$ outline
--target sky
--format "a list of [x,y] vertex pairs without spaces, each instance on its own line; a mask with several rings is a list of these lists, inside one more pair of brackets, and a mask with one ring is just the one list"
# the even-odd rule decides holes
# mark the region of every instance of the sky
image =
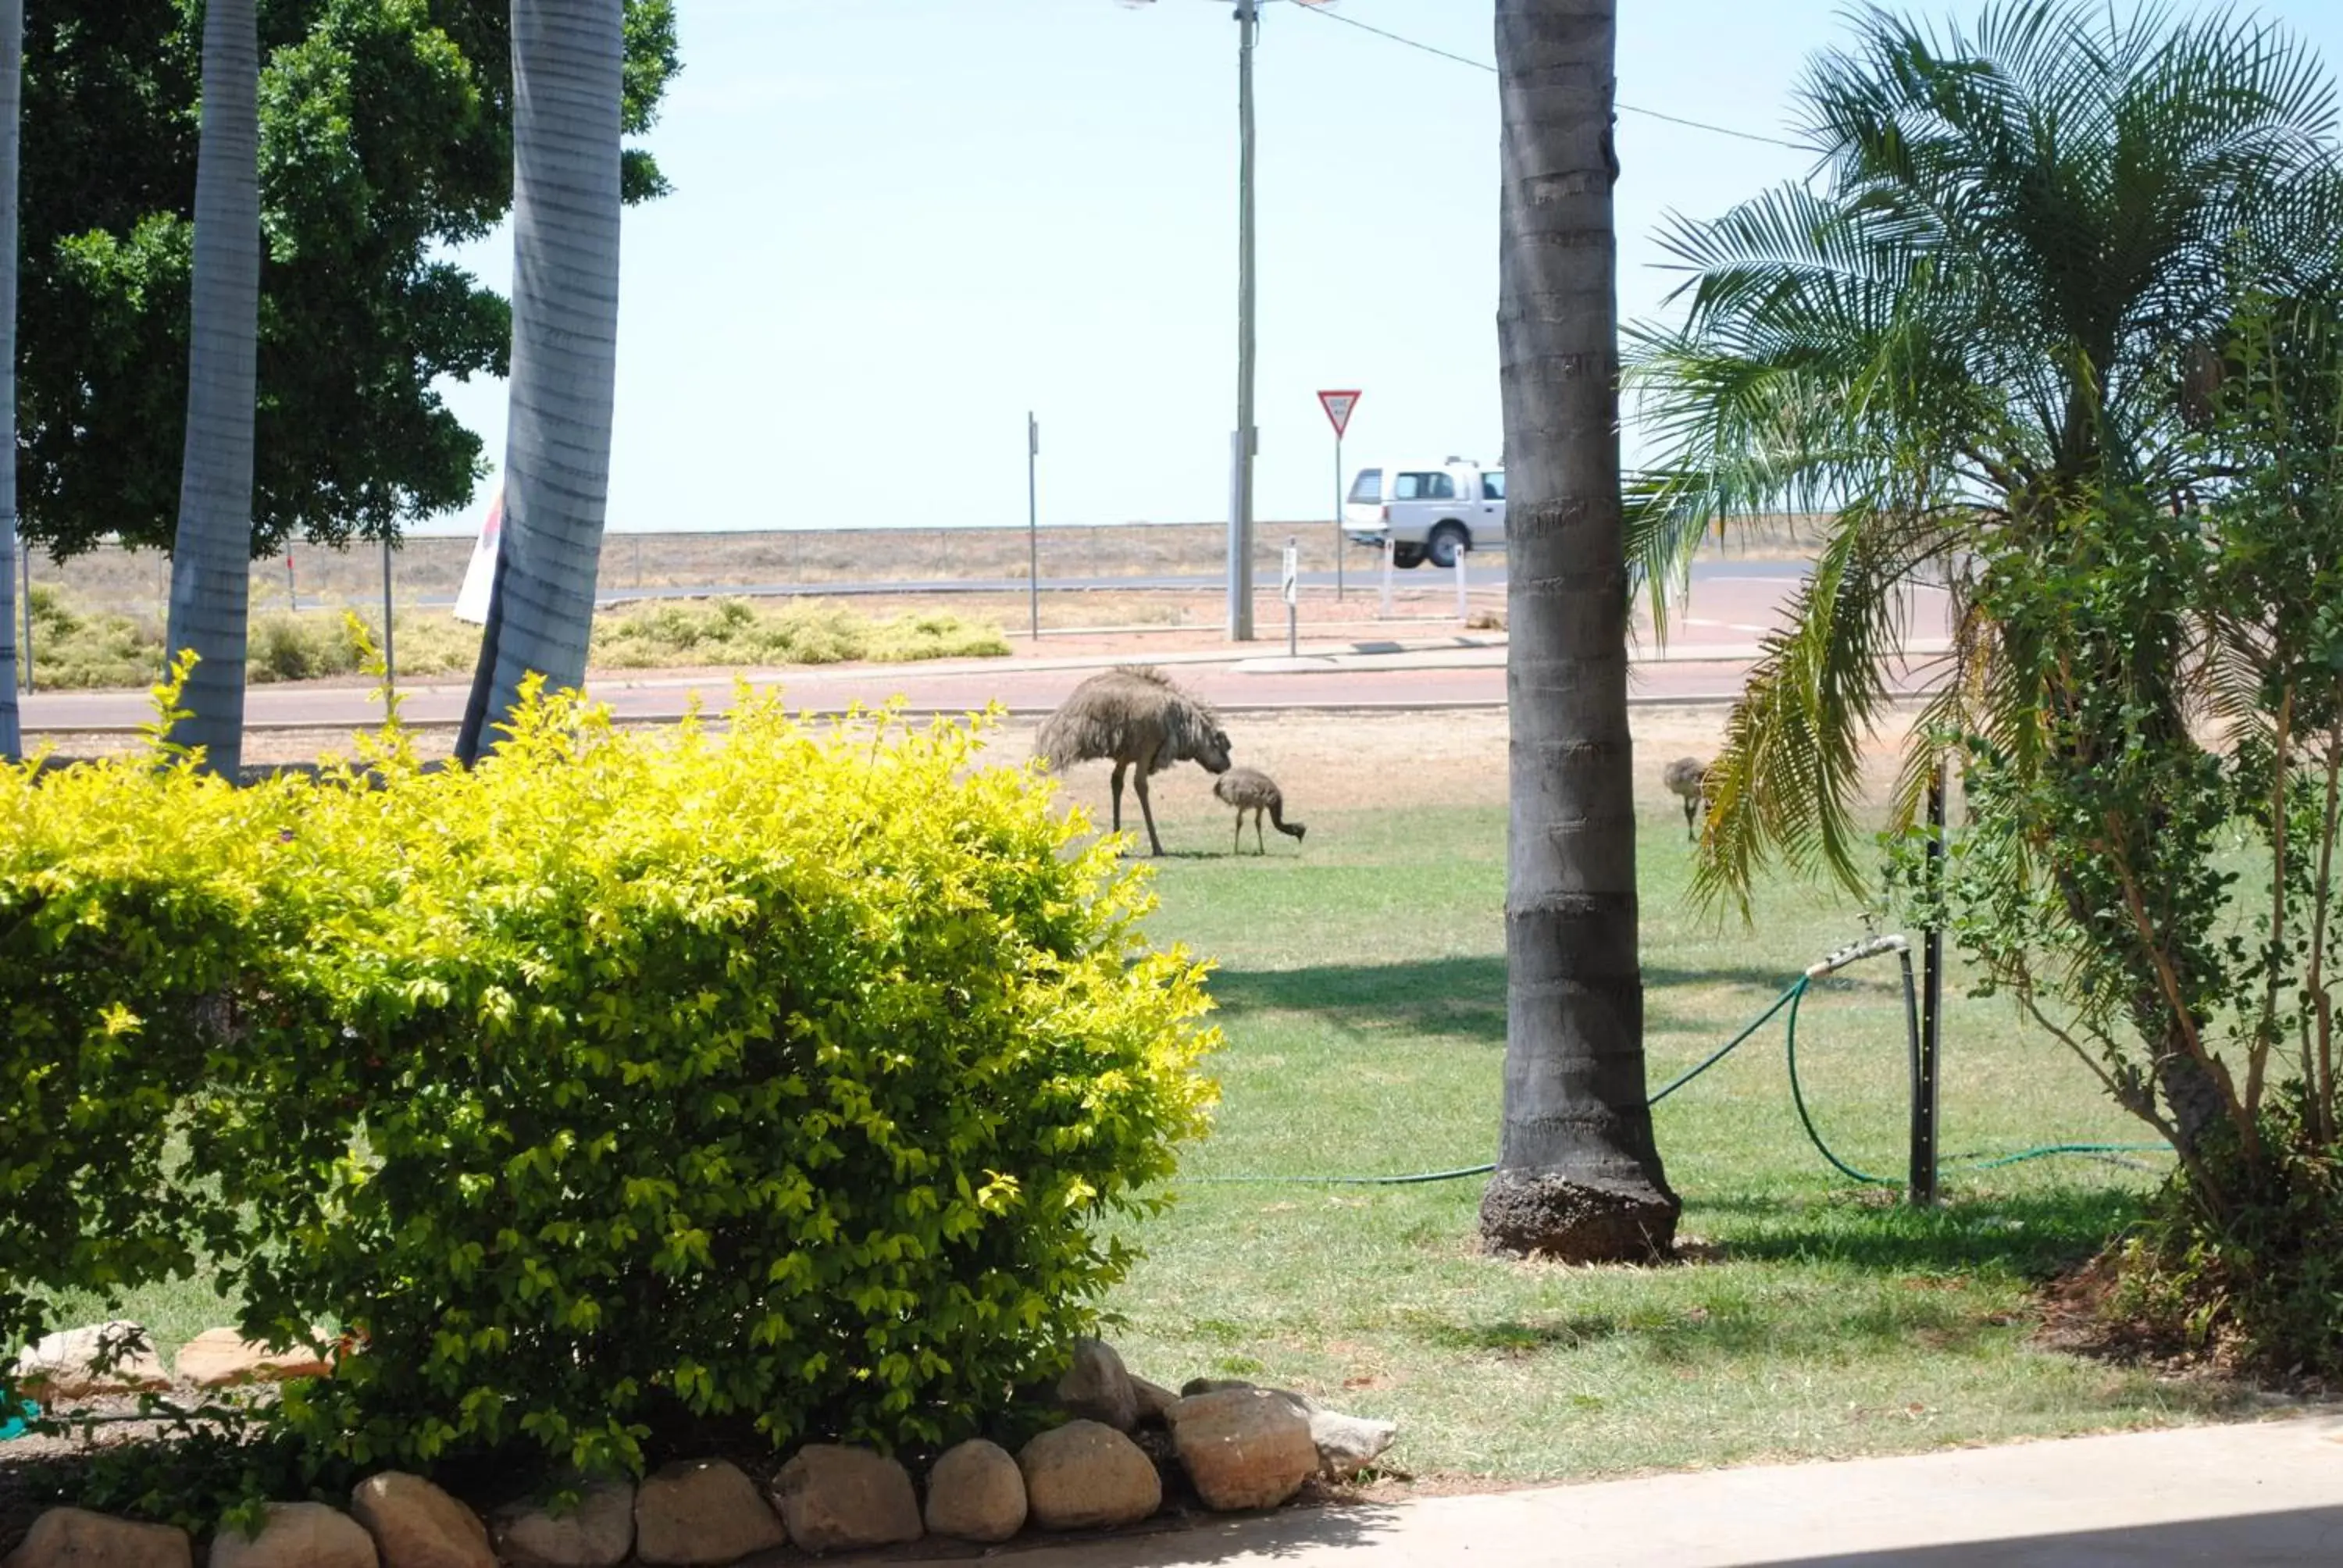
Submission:
[[[1025,415],[1040,420],[1039,513],[1044,526],[1224,518],[1235,396],[1237,32],[1228,0],[679,0],[682,74],[648,141],[677,190],[626,216],[610,527],[614,531],[1023,525],[1027,513]],[[1343,465],[1498,456],[1503,440],[1496,359],[1497,106],[1493,62],[1492,0],[1332,0],[1345,22],[1270,0],[1258,55],[1259,439],[1256,515],[1265,525],[1331,516],[1336,462],[1319,389],[1360,388]],[[1847,36],[1841,0],[1630,0],[1620,6],[1617,216],[1622,319],[1657,314],[1676,280],[1654,236],[1671,212],[1703,218],[1813,166],[1807,152],[1653,119],[1645,108],[1765,137],[1789,137],[1796,78],[1809,55]],[[2280,21],[2343,67],[2343,2],[2267,0],[2254,13]],[[448,404],[501,457],[505,389],[499,382],[446,385]],[[494,286],[508,285],[510,236],[502,231],[455,255]],[[475,532],[493,478],[469,510],[417,530]],[[1370,25],[1463,58],[1447,59],[1365,30]]]

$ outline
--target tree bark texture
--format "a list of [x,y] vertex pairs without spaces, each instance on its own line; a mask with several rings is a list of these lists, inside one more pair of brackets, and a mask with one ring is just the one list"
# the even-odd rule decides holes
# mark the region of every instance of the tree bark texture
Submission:
[[1508,473],[1510,810],[1507,908],[1508,1033],[1501,1155],[1480,1211],[1483,1239],[1495,1249],[1581,1261],[1643,1260],[1671,1250],[1680,1202],[1666,1185],[1645,1101],[1632,760],[1626,707],[1628,589],[1620,493],[1612,126],[1615,0],[1497,0],[1495,28],[1503,116],[1500,345]]
[[260,265],[257,98],[259,66],[256,0],[209,0],[206,14],[190,322],[190,376],[179,510],[173,559],[166,651],[172,657],[191,648],[199,658],[180,702],[190,716],[174,729],[176,742],[204,747],[209,769],[233,779],[240,770],[247,640]]
[[478,759],[529,674],[543,675],[549,689],[578,689],[585,676],[607,504],[615,386],[620,249],[623,14],[621,0],[513,0],[515,246],[512,349],[503,530],[487,629],[458,751],[466,761]]
[[0,0],[0,760],[16,761],[23,754],[18,691],[19,678],[18,617],[16,588],[18,578],[15,383],[19,234],[23,0]]

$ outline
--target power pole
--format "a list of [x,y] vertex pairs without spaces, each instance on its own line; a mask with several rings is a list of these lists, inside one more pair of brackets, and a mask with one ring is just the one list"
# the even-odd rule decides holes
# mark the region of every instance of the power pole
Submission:
[[1235,641],[1253,640],[1253,469],[1259,444],[1254,417],[1255,322],[1255,133],[1253,58],[1259,34],[1259,0],[1236,0],[1240,33],[1240,216],[1238,387],[1237,429],[1232,440],[1232,472],[1230,538],[1228,636]]

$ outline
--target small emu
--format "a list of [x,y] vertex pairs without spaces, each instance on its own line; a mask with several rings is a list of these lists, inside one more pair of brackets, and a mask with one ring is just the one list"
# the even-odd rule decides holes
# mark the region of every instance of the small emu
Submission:
[[1238,766],[1221,775],[1212,788],[1216,797],[1236,808],[1235,837],[1232,842],[1232,854],[1241,853],[1242,829],[1247,810],[1252,811],[1258,849],[1266,855],[1261,819],[1265,812],[1272,826],[1301,841],[1307,830],[1300,821],[1287,823],[1282,817],[1282,801],[1280,789],[1268,775],[1255,769]]
[[1664,771],[1664,784],[1667,790],[1682,799],[1689,841],[1697,839],[1699,817],[1704,804],[1704,785],[1708,765],[1695,758],[1686,757],[1669,763]]
[[1185,691],[1156,668],[1133,665],[1110,669],[1083,681],[1040,728],[1034,750],[1055,771],[1091,759],[1111,759],[1112,828],[1119,833],[1125,772],[1136,769],[1134,783],[1153,855],[1164,853],[1151,814],[1147,779],[1182,760],[1193,760],[1215,775],[1230,769],[1230,740],[1212,706]]

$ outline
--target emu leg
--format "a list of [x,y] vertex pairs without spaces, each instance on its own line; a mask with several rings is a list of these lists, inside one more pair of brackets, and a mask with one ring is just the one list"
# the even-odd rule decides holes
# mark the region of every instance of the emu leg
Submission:
[[1256,832],[1257,851],[1265,857],[1266,851],[1262,833],[1262,819],[1266,809],[1262,808],[1255,808],[1253,815]]
[[1697,817],[1700,801],[1697,796],[1688,796],[1684,799],[1684,805],[1688,841],[1697,841]]
[[1121,809],[1125,774],[1128,764],[1118,761],[1115,765],[1111,775],[1111,787],[1112,805],[1111,830],[1117,834],[1121,833]]
[[1152,855],[1160,859],[1164,853],[1152,818],[1146,774],[1143,769],[1134,775],[1133,782],[1148,832]]
[[1235,812],[1235,829],[1232,840],[1232,856],[1241,853],[1241,843],[1242,829],[1244,819],[1244,810],[1241,806]]

